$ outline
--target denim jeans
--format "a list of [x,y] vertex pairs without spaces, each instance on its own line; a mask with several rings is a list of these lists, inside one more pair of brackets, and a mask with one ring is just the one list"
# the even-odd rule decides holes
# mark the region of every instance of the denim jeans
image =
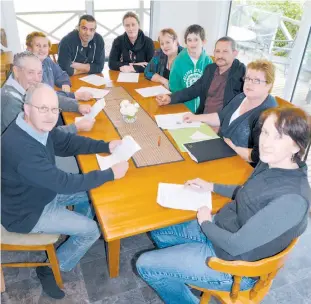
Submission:
[[[88,250],[96,241],[100,237],[100,232],[96,222],[93,220],[94,214],[92,206],[91,206],[86,192],[74,193],[76,194],[66,195],[58,194],[54,200],[47,205],[45,207],[37,223],[30,233],[63,234],[70,236],[67,241],[62,244],[57,250],[57,255],[61,271],[68,271],[72,270]],[[74,206],[74,211],[71,211],[65,208],[72,205]]]
[[[166,304],[199,304],[199,299],[195,297],[187,285],[192,285],[213,290],[230,291],[233,283],[233,276],[213,270],[206,265],[206,258],[216,256],[211,242],[206,237],[202,231],[196,220],[156,230],[150,233],[152,238],[160,249],[144,253],[139,258],[136,265],[139,274],[159,295]],[[241,284],[241,290],[245,290],[251,288],[254,284],[254,280],[247,278],[243,278]]]

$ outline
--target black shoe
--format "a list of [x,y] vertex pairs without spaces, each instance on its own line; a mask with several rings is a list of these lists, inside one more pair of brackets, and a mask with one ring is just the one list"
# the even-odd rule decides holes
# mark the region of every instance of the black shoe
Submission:
[[65,294],[58,286],[56,282],[52,271],[49,267],[45,266],[40,266],[36,268],[36,272],[39,279],[42,285],[42,287],[45,293],[51,297],[55,299],[60,299],[64,298]]

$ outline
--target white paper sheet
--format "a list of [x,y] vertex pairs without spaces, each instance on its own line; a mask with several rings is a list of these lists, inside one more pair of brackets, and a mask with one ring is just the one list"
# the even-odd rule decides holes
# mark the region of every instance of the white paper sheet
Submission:
[[97,75],[91,74],[93,75],[90,75],[80,78],[80,80],[84,81],[90,84],[97,86],[101,86],[105,84],[106,82],[106,80],[102,77]]
[[161,86],[145,87],[147,88],[136,89],[137,92],[144,97],[149,97],[156,96],[162,94],[171,94],[171,92],[163,86],[159,85]]
[[81,117],[77,117],[75,118],[75,122],[77,122],[83,119],[95,119],[96,117],[102,110],[105,106],[106,105],[105,100],[104,98],[100,99],[92,106],[90,113],[87,114]]
[[139,73],[126,73],[120,72],[118,76],[117,82],[124,82],[133,83],[137,83],[139,79]]
[[164,207],[176,209],[187,210],[192,210],[197,211],[201,206],[206,206],[210,209],[212,209],[212,205],[211,192],[209,191],[204,192],[187,187],[179,184],[159,183],[158,188],[157,203]]
[[158,127],[159,127],[163,129],[175,130],[173,129],[191,128],[195,128],[200,127],[201,123],[202,122],[193,122],[189,123],[183,122],[183,117],[186,113],[190,113],[189,112],[185,112],[183,113],[172,114],[160,115],[155,115],[155,117]]
[[212,137],[203,133],[199,131],[197,131],[189,137],[194,140],[205,140],[212,139],[215,137]]
[[141,148],[138,144],[133,138],[132,136],[125,136],[122,140],[122,144],[116,148],[112,154],[108,156],[103,157],[97,154],[96,155],[97,160],[100,168],[101,170],[105,170],[122,161],[128,161],[137,151],[141,150]]
[[82,86],[76,91],[79,92],[89,92],[94,96],[92,97],[97,99],[105,97],[109,92],[109,90],[93,88],[89,87],[86,87]]

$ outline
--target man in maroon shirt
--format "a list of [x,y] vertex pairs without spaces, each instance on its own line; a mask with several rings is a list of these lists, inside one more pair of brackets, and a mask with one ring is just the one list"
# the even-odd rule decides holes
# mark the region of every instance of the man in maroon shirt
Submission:
[[219,112],[224,106],[228,104],[231,99],[243,91],[243,78],[246,70],[245,65],[236,58],[238,52],[236,48],[236,43],[231,37],[221,37],[216,43],[214,51],[215,63],[207,65],[201,78],[191,86],[180,91],[176,92],[171,95],[158,95],[156,98],[159,105],[164,105],[178,103],[182,103],[197,97],[200,96],[200,104],[197,110],[196,114]]

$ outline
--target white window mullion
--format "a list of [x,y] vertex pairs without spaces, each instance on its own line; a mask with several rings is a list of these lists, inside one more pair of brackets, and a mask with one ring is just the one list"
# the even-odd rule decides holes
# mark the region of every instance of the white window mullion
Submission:
[[93,0],[86,0],[85,2],[86,14],[94,16],[94,4]]
[[304,5],[303,15],[301,21],[300,26],[293,49],[290,56],[291,56],[290,64],[287,78],[284,89],[284,99],[291,100],[295,86],[302,60],[303,60],[303,55],[307,41],[310,28],[311,24],[311,18],[310,20],[311,12],[311,1],[306,1]]

